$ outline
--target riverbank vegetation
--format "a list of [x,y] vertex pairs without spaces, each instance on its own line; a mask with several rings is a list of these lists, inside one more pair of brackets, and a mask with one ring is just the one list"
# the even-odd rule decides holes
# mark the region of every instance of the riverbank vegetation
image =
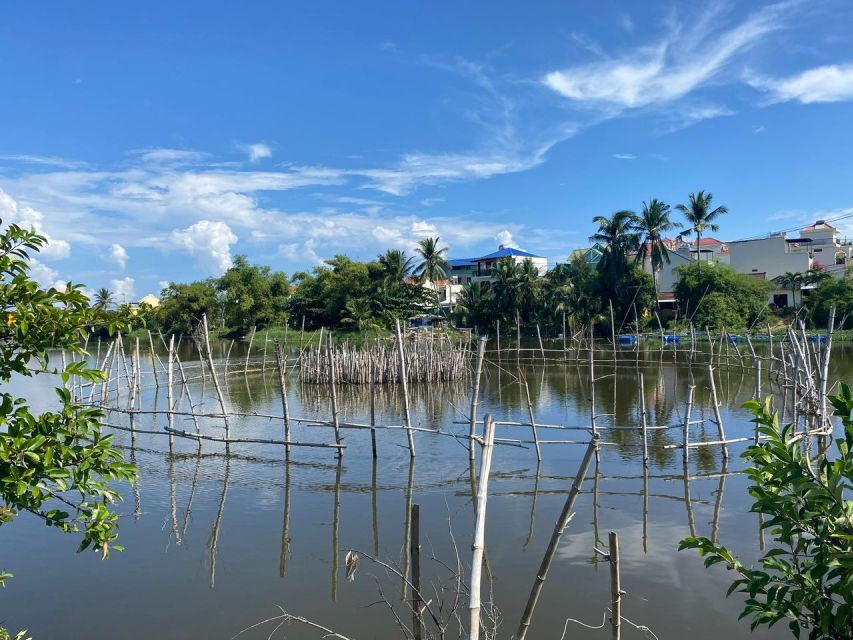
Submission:
[[804,448],[792,425],[780,427],[778,414],[770,410],[770,398],[763,404],[754,399],[744,405],[753,413],[758,432],[766,440],[747,449],[742,456],[752,465],[746,470],[751,481],[749,492],[753,499],[752,511],[761,515],[762,529],[771,533],[774,543],[754,567],[745,565],[727,548],[706,537],[690,537],[681,542],[680,549],[695,548],[704,557],[706,567],[720,563],[738,576],[731,584],[727,594],[744,593],[745,605],[740,617],[750,618],[751,629],[784,623],[795,638],[806,637],[816,640],[833,640],[853,637],[853,567],[851,514],[853,503],[848,499],[853,480],[853,395],[848,385],[842,384],[838,396],[828,398],[843,426],[843,432],[836,440],[836,455],[819,455],[813,462],[809,449]]
[[[92,327],[126,328],[116,311],[106,314],[91,306],[80,285],[69,284],[63,289],[43,289],[30,275],[30,257],[47,243],[44,237],[13,224],[0,231],[0,382],[5,388],[0,394],[0,526],[10,526],[19,517],[37,517],[47,526],[80,537],[78,552],[90,549],[105,558],[117,547],[118,517],[111,507],[121,498],[113,481],[134,481],[137,469],[123,461],[122,454],[112,445],[112,436],[101,434],[102,410],[80,404],[72,392],[80,384],[93,384],[104,379],[104,373],[86,364],[84,342]],[[39,413],[31,407],[32,399],[12,394],[6,385],[15,377],[57,375],[61,385],[55,388],[59,408]],[[0,571],[0,587],[13,575],[5,570]],[[57,363],[56,350],[63,350],[61,364]],[[0,637],[9,634],[0,628]]]

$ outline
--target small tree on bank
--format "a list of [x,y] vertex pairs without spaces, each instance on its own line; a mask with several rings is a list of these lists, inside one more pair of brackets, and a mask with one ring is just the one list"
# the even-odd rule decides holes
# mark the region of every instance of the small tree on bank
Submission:
[[842,384],[840,395],[829,398],[845,431],[836,443],[838,455],[812,461],[799,440],[793,437],[792,424],[780,429],[777,414],[770,411],[770,402],[749,401],[743,406],[752,412],[760,434],[767,438],[765,442],[749,447],[742,456],[752,465],[747,471],[752,483],[748,490],[754,501],[751,511],[764,515],[763,528],[769,530],[775,544],[759,561],[758,566],[747,567],[727,548],[703,537],[685,538],[678,549],[697,548],[708,566],[721,563],[740,576],[729,587],[727,596],[736,591],[745,594],[745,606],[740,617],[750,617],[751,630],[763,625],[770,627],[784,621],[797,639],[803,634],[811,640],[848,640],[853,637],[853,484],[853,395],[847,385]]
[[[116,546],[118,519],[110,507],[121,498],[112,481],[136,479],[136,468],[123,462],[122,454],[112,446],[112,436],[101,434],[102,411],[81,405],[73,400],[69,385],[78,377],[91,384],[103,381],[103,372],[87,367],[83,345],[87,330],[104,322],[103,314],[90,306],[79,285],[68,284],[63,290],[41,288],[29,275],[30,253],[39,251],[46,242],[45,237],[11,224],[0,233],[0,384],[6,385],[15,377],[29,377],[46,374],[59,374],[62,384],[55,389],[59,408],[38,414],[32,411],[27,398],[0,390],[0,525],[8,526],[20,516],[36,517],[50,527],[80,535],[79,551],[93,549],[105,559]],[[56,369],[51,350],[68,350],[73,357],[63,370]],[[12,575],[0,571],[0,586]]]

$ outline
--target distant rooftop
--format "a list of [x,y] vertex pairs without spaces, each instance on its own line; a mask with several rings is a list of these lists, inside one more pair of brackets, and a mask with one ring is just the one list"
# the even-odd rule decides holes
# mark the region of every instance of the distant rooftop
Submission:
[[475,261],[481,261],[501,258],[511,256],[526,258],[543,258],[540,256],[515,248],[501,245],[497,251],[475,259]]
[[476,266],[476,258],[465,258],[463,259],[450,259],[448,262],[452,268],[457,268],[471,266]]
[[800,231],[812,231],[828,229],[834,229],[836,228],[823,220],[817,220],[814,224],[804,228]]

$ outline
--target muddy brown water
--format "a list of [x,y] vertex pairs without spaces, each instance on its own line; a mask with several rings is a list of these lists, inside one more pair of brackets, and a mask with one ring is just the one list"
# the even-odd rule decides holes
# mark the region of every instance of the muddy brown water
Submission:
[[[195,442],[178,439],[171,455],[165,436],[139,434],[133,447],[129,433],[116,432],[115,441],[141,470],[136,488],[122,487],[120,542],[127,549],[103,561],[93,554],[74,554],[77,542],[25,515],[0,528],[1,568],[16,574],[0,595],[0,623],[11,629],[28,628],[34,638],[140,639],[231,638],[247,627],[278,614],[278,606],[357,639],[404,637],[383,599],[394,604],[407,624],[412,617],[400,603],[402,582],[381,567],[362,558],[353,581],[347,580],[344,558],[350,548],[404,568],[408,503],[420,505],[421,582],[435,606],[444,596],[427,585],[448,582],[459,551],[467,578],[474,513],[466,444],[454,438],[416,433],[417,457],[410,461],[402,430],[378,432],[378,460],[372,458],[369,431],[345,430],[346,452],[339,464],[332,449],[294,448],[288,464],[279,445],[236,445],[227,457],[221,444],[205,443],[200,456]],[[727,543],[748,564],[758,558],[761,543],[758,516],[752,513],[740,454],[746,444],[732,445],[727,466],[717,446],[690,451],[689,481],[685,482],[681,451],[661,446],[681,443],[681,428],[649,432],[650,460],[645,504],[641,434],[627,431],[604,432],[599,463],[593,463],[545,584],[528,637],[560,640],[570,618],[595,628],[602,625],[610,596],[609,568],[593,550],[606,548],[608,531],[619,532],[624,614],[632,623],[649,627],[658,638],[712,639],[750,636],[746,622],[737,622],[741,599],[723,597],[731,578],[720,565],[706,571],[696,552],[677,552],[678,540],[695,532]],[[542,445],[543,461],[538,465],[531,445],[495,447],[486,525],[488,568],[483,580],[484,599],[492,599],[499,616],[498,637],[513,636],[553,529],[584,452],[584,445]],[[587,368],[570,360],[522,363],[538,423],[589,425]],[[634,353],[620,351],[614,375],[613,354],[605,348],[597,354],[596,412],[599,425],[639,425],[640,392]],[[681,424],[691,370],[680,356],[651,350],[640,353],[650,425]],[[411,386],[411,416],[415,426],[464,434],[470,396],[470,382]],[[480,414],[491,413],[497,420],[527,421],[526,397],[515,379],[515,357],[487,362],[481,388]],[[281,414],[278,384],[271,358],[265,372],[228,376],[224,391],[232,411]],[[754,374],[735,365],[719,371],[719,391],[728,438],[750,436],[754,429],[741,405],[754,393]],[[290,415],[327,419],[331,415],[328,390],[289,379]],[[338,389],[342,421],[369,421],[368,387],[344,386]],[[281,438],[281,422],[257,418],[233,418],[232,436]],[[402,400],[396,387],[379,389],[375,411],[380,424],[401,425]],[[53,396],[51,379],[13,382],[10,390],[30,396],[36,406],[48,406]],[[706,368],[699,364],[691,369],[696,389],[695,417],[711,418]],[[193,380],[190,387],[201,412],[219,410],[211,381]],[[831,379],[851,379],[851,345],[839,345],[833,352]],[[295,440],[334,442],[332,429],[294,425]],[[609,626],[592,630],[569,621],[565,638],[610,638]],[[319,638],[323,633],[294,623],[281,627],[274,637]],[[541,439],[589,440],[585,431],[541,430]],[[166,393],[146,386],[142,406],[166,408]],[[498,426],[498,438],[530,439],[528,427]],[[136,423],[139,429],[162,430],[166,416],[142,415]],[[709,421],[693,428],[693,438],[716,439],[716,427]],[[243,638],[268,638],[275,622],[244,632]],[[646,638],[647,634],[624,623],[623,638]],[[204,419],[205,433],[222,434],[221,423]],[[787,637],[784,629],[750,635],[754,638]],[[230,367],[241,370],[244,361],[235,347]],[[192,431],[192,422],[179,416],[175,425]],[[187,366],[197,365],[185,351]],[[773,391],[765,376],[764,392]]]

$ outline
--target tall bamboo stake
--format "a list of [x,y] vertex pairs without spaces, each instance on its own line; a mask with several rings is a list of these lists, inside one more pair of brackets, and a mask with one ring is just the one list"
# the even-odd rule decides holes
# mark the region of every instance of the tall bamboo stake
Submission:
[[252,325],[247,352],[244,365],[244,374],[248,374],[248,368],[251,351],[256,331],[256,326]]
[[410,418],[408,390],[406,370],[406,363],[404,346],[399,319],[396,319],[396,326],[397,340],[399,359],[399,365],[400,381],[403,393],[404,415],[404,425],[406,429],[409,449],[411,457],[415,457],[416,453]]
[[[329,365],[329,384],[332,407],[332,418],[335,434],[336,444],[341,445],[341,437],[338,413],[338,407],[336,387],[336,382],[335,355],[332,348],[332,337],[330,333],[328,337],[327,354]],[[343,453],[343,449],[339,448],[337,456],[342,457]]]
[[477,409],[479,398],[480,383],[483,365],[484,356],[487,340],[486,336],[479,339],[476,369],[476,371],[473,382],[473,386],[470,409],[469,438],[469,460],[475,459],[475,443],[477,416]]
[[484,438],[477,498],[477,505],[471,566],[469,609],[470,616],[469,633],[469,640],[479,640],[481,597],[481,576],[483,560],[486,513],[488,494],[488,487],[495,433],[495,425],[490,415],[485,416]]
[[613,640],[620,640],[621,614],[621,584],[619,560],[618,536],[616,532],[611,531],[609,534],[609,553],[611,584],[611,612],[612,634]]
[[154,346],[152,335],[150,330],[147,331],[149,342],[149,349],[153,375],[156,388],[159,388],[159,378],[157,370],[156,356]]
[[418,504],[412,504],[410,511],[411,533],[409,545],[409,553],[411,557],[412,571],[412,620],[414,640],[422,640],[422,617],[421,612],[422,606],[420,592],[420,550],[419,523],[420,521]]
[[370,402],[369,406],[370,410],[370,420],[371,440],[372,456],[375,461],[377,457],[376,430],[375,423],[375,401],[376,392],[375,365],[372,355],[369,359],[369,378]]
[[[598,446],[599,436],[594,434],[588,446],[579,468],[578,472],[556,524],[541,564],[538,571],[516,634],[517,640],[524,640],[532,619],[535,608],[562,535],[568,525],[573,513],[574,505],[579,494],[592,458]],[[477,636],[471,636],[472,640]]]
[[723,442],[722,447],[723,458],[727,460],[728,458],[728,450],[725,442],[726,438],[724,428],[722,417],[720,412],[715,381],[713,366],[709,364],[708,367],[709,381],[711,393],[711,399],[712,407],[718,428],[718,434],[721,441]]
[[[212,353],[210,345],[208,323],[206,314],[203,314],[202,321],[203,321],[204,341],[208,363],[210,370],[211,376],[219,402],[223,417],[225,432],[225,438],[230,440],[230,428],[224,395],[218,380],[212,357]],[[230,448],[226,442],[226,451]]]
[[525,390],[525,395],[528,409],[528,413],[531,425],[532,432],[538,463],[542,460],[536,424],[529,390],[529,386],[521,368],[518,368],[519,380]]
[[683,428],[683,457],[685,469],[689,459],[689,431],[694,398],[695,386],[691,384],[688,388],[688,393]]
[[[274,343],[274,352],[278,372],[279,384],[282,401],[283,417],[284,438],[288,443],[290,440],[290,423],[288,399],[285,376],[286,370],[286,361],[283,356],[280,342],[276,339]],[[291,452],[289,443],[285,449],[287,456]]]
[[[169,409],[168,420],[168,425],[170,429],[174,428],[174,417],[173,413],[174,409],[173,394],[173,371],[174,349],[174,334],[170,339],[168,354],[167,385],[168,411]],[[174,436],[170,431],[169,436],[169,446],[171,451],[174,444]],[[153,353],[153,344],[152,351]]]
[[643,444],[643,461],[644,467],[648,467],[649,460],[647,434],[647,413],[645,396],[644,391],[644,374],[640,372],[639,379],[640,401]]
[[545,352],[541,335],[540,328],[538,323],[536,323],[537,336],[543,361],[546,359]]

